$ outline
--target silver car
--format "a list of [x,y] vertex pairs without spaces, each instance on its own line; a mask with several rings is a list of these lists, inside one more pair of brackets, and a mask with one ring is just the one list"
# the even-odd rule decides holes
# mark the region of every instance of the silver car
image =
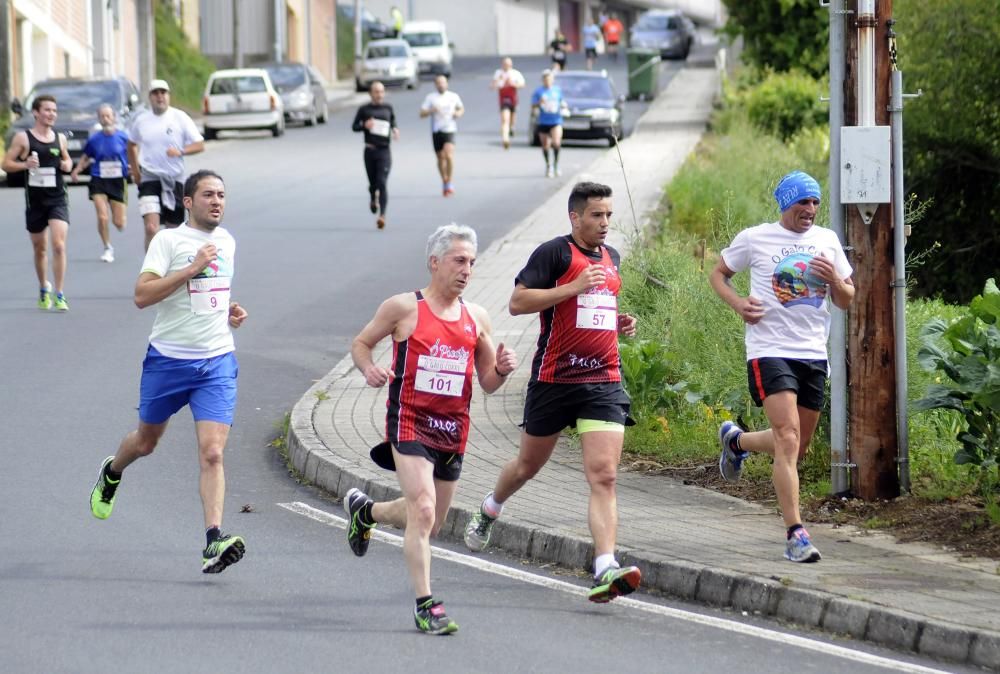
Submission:
[[413,90],[419,84],[419,67],[417,58],[408,43],[401,39],[386,39],[369,42],[366,49],[359,76],[356,80],[357,91],[366,91],[374,81],[380,81],[385,85],[401,85]]
[[671,58],[686,59],[696,38],[695,27],[689,18],[677,10],[650,10],[643,14],[631,29],[630,42],[631,47],[652,49],[660,52],[662,58]]
[[257,66],[267,71],[275,88],[281,97],[284,107],[285,122],[302,122],[307,126],[326,123],[329,117],[326,84],[322,76],[311,66],[296,62],[285,62],[283,63],[267,63]]

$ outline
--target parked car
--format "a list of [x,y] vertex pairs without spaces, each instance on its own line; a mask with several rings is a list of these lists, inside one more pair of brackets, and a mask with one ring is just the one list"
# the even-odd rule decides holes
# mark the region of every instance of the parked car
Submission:
[[408,42],[418,59],[420,73],[443,74],[450,77],[452,71],[453,51],[454,45],[449,41],[445,25],[442,21],[413,21],[404,24],[400,37]]
[[380,81],[386,85],[403,85],[412,90],[419,84],[419,74],[417,58],[407,42],[401,39],[374,40],[367,45],[356,85],[358,91],[366,91],[374,81]]
[[274,137],[282,135],[285,129],[285,120],[282,100],[272,83],[267,71],[261,68],[219,70],[212,74],[207,82],[203,100],[203,111],[204,137],[208,140],[215,139],[219,131],[228,130],[269,129]]
[[[375,40],[395,37],[395,32],[394,28],[380,21],[367,9],[363,8],[361,13],[362,23],[362,31],[367,40]],[[354,9],[352,4],[337,4],[337,11],[349,24],[353,25],[354,19]]]
[[[73,78],[44,80],[36,83],[23,102],[15,98],[11,104],[11,109],[18,118],[11,125],[4,138],[5,146],[9,147],[13,134],[34,126],[34,117],[30,110],[35,98],[42,94],[50,94],[56,98],[59,115],[54,130],[65,135],[70,156],[75,164],[79,159],[88,136],[101,128],[97,118],[97,107],[104,103],[112,105],[117,113],[119,126],[123,128],[139,103],[139,92],[135,84],[126,78],[86,79]],[[24,187],[24,171],[7,175],[7,186],[12,187]]]
[[[563,139],[605,139],[612,146],[623,137],[623,123],[622,114],[625,96],[617,92],[611,79],[606,71],[563,71],[555,75],[554,84],[561,89],[570,114],[563,118]],[[530,124],[532,145],[538,145],[537,122],[537,111],[533,109]]]
[[267,71],[273,85],[282,98],[285,122],[300,121],[311,127],[317,123],[326,123],[329,116],[325,79],[311,66],[295,62],[267,63],[257,66]]
[[630,35],[630,46],[659,50],[662,58],[671,58],[686,59],[696,38],[695,26],[690,19],[678,10],[650,10],[643,14],[632,28]]

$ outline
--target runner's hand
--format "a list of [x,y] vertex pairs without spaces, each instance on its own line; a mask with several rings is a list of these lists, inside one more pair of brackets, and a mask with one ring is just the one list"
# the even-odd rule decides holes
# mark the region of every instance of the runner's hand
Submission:
[[167,149],[166,153],[168,157],[174,158],[183,156],[184,153],[181,149],[174,146],[172,146]]
[[374,125],[374,118],[369,118],[364,121],[363,126],[366,130],[371,130]]
[[603,265],[592,264],[573,281],[579,294],[586,291],[600,286],[604,284],[606,279],[605,271]]
[[741,316],[745,323],[752,325],[757,323],[763,318],[764,314],[763,304],[760,299],[752,296],[745,297],[747,298],[742,298],[737,309],[737,313]]
[[231,302],[229,310],[229,325],[235,329],[240,327],[248,315],[247,311],[236,302]]
[[208,265],[216,260],[218,256],[216,246],[211,243],[207,243],[199,249],[192,264],[196,268],[198,273],[205,269]]
[[391,377],[391,372],[387,369],[378,366],[373,363],[364,369],[363,372],[367,385],[377,388],[385,385]]
[[618,314],[618,333],[628,337],[635,337],[637,330],[637,319],[633,316],[629,314]]
[[811,260],[808,268],[812,275],[816,276],[826,284],[834,284],[839,280],[836,276],[835,269],[832,262],[821,253]]
[[496,370],[501,376],[505,377],[515,370],[518,364],[517,356],[515,352],[506,349],[505,345],[502,342],[498,344],[496,351]]

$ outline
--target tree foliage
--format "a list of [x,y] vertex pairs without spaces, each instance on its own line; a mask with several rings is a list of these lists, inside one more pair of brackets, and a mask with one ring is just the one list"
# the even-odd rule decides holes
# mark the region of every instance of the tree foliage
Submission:
[[156,63],[157,67],[155,76],[167,79],[171,87],[171,101],[173,105],[190,110],[196,110],[200,108],[205,85],[210,75],[216,69],[215,65],[190,43],[174,16],[171,4],[162,0],[155,3]]
[[986,278],[995,275],[1000,257],[1000,98],[995,90],[1000,79],[1000,3],[996,0],[952,0],[945,11],[937,4],[917,0],[896,0],[893,6],[897,20],[899,67],[903,71],[905,91],[923,90],[922,98],[907,100],[904,114],[906,189],[922,200],[933,200],[922,226],[915,227],[909,244],[913,251],[929,250],[940,241],[940,250],[929,257],[918,275],[917,293],[942,296],[952,301],[966,301],[981,289]]
[[744,41],[742,57],[746,62],[778,71],[802,69],[818,77],[828,72],[828,12],[815,0],[724,0],[729,16],[724,31],[732,37],[742,36]]

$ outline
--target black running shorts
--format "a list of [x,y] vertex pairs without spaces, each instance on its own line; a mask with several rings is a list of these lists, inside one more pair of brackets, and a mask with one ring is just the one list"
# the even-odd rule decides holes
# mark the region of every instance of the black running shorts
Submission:
[[92,201],[95,195],[105,195],[111,201],[127,204],[127,182],[125,178],[103,178],[92,175],[88,187],[88,191],[89,197]]
[[749,390],[754,403],[759,407],[767,396],[780,391],[790,390],[797,394],[797,405],[812,410],[821,411],[825,400],[825,384],[827,373],[827,360],[804,360],[770,357],[748,360],[747,367]]
[[60,220],[69,223],[69,212],[66,198],[59,198],[51,201],[30,202],[25,212],[26,222],[26,228],[29,233],[36,234],[43,232],[48,225],[50,220]]
[[456,135],[452,132],[434,132],[432,135],[432,141],[435,152],[441,152],[444,148],[445,144],[455,144],[454,136]]
[[[435,479],[446,481],[457,481],[461,473],[464,455],[454,452],[448,452],[427,447],[421,443],[413,441],[405,441],[396,446],[396,450],[403,455],[424,457],[434,465],[433,475]],[[373,461],[382,468],[395,471],[395,462],[391,449],[392,445],[387,441],[373,447],[370,451],[370,455]]]
[[548,436],[558,433],[567,427],[575,427],[578,419],[585,419],[618,423],[624,426],[635,425],[629,414],[630,401],[620,382],[584,384],[557,384],[532,381],[528,385],[522,427],[528,435],[540,437]]

